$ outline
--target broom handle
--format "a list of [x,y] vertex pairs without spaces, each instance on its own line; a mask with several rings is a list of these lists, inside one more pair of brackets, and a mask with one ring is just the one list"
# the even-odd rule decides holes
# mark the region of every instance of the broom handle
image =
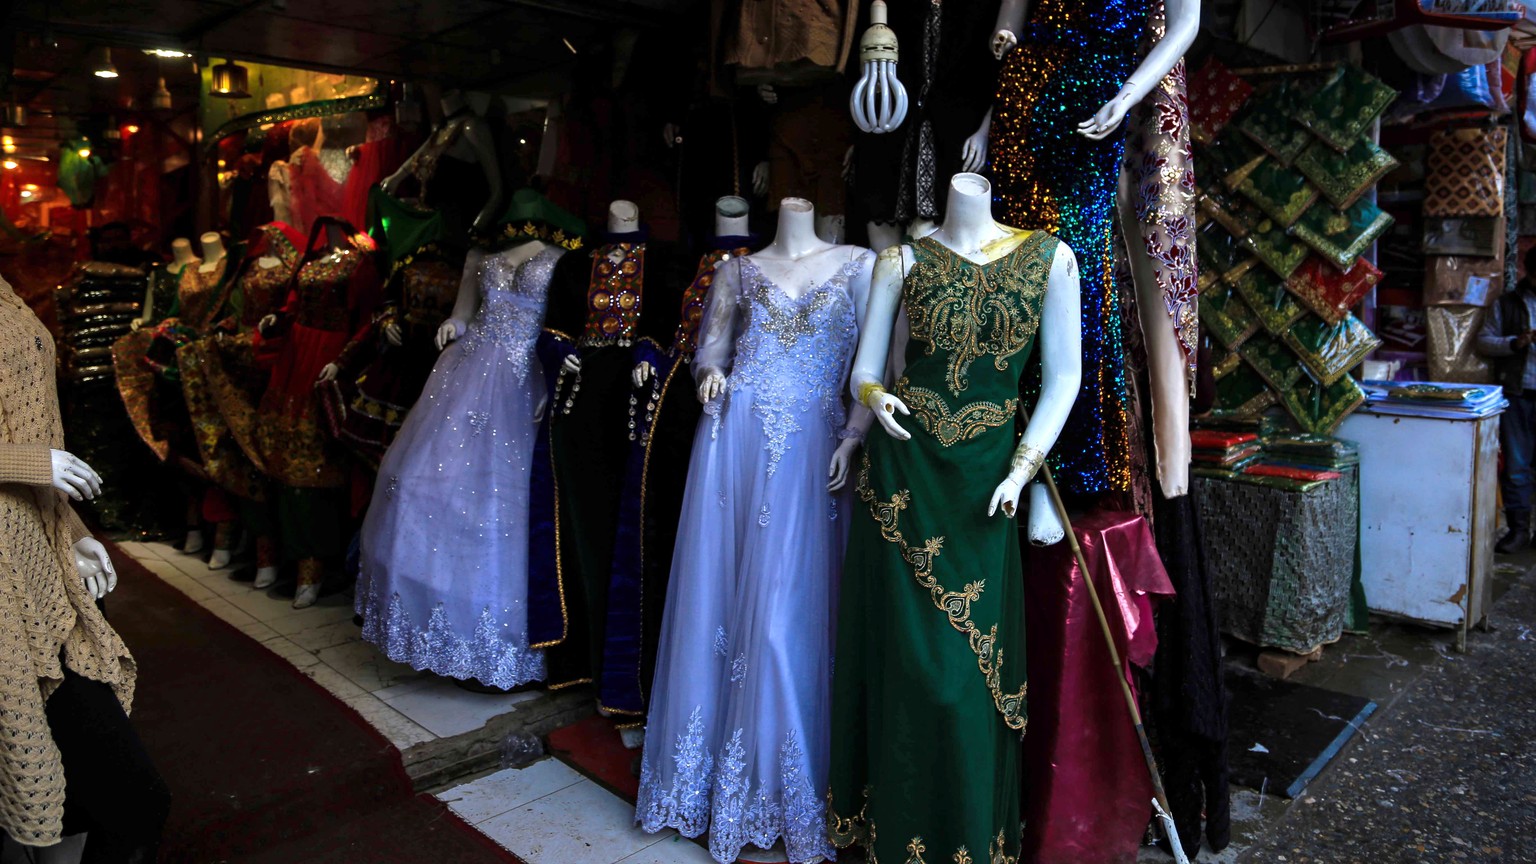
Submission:
[[[1129,684],[1114,638],[1083,553],[1073,530],[1066,508],[1047,465],[1042,465],[1040,472],[1054,506],[1064,525],[1066,535],[1085,583],[1115,670],[1115,676],[1119,683],[1146,761],[1158,804],[1166,811],[1171,811],[1136,701]],[[1169,839],[1176,846],[1177,841]]]

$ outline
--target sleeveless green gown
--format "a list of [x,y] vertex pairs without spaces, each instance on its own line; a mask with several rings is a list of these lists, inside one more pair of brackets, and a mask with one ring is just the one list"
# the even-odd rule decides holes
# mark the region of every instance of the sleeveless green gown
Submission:
[[858,479],[858,496],[842,581],[834,687],[829,829],[835,845],[863,845],[869,861],[887,864],[1012,864],[1019,853],[1020,744],[1026,720],[1022,563],[1015,521],[985,514],[993,488],[1006,476],[1018,437],[1016,425],[1020,380],[1037,334],[1048,277],[1058,241],[1046,232],[1033,232],[1001,259],[977,265],[928,238],[913,242],[914,265],[903,282],[903,302],[911,325],[904,375],[891,390],[911,409],[908,442],[877,432],[870,435]]

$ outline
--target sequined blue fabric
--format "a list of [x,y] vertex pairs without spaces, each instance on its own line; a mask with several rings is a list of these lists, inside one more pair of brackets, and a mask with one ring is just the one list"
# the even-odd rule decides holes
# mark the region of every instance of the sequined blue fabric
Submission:
[[1124,357],[1125,335],[1113,277],[1114,257],[1112,250],[1118,184],[1125,144],[1124,127],[1098,142],[1081,135],[1076,128],[1112,100],[1138,64],[1149,11],[1148,0],[1106,0],[1089,4],[1074,0],[1045,0],[1030,4],[1029,19],[1001,71],[989,142],[997,217],[1011,226],[1051,231],[1075,252],[1081,272],[1083,372],[1079,398],[1051,456],[1055,478],[1065,491],[1082,494],[1123,491],[1129,488],[1128,396]]

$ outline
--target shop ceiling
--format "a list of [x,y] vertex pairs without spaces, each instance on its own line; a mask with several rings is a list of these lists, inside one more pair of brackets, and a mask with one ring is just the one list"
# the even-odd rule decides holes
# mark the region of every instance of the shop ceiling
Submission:
[[582,48],[620,28],[652,29],[673,26],[682,15],[701,4],[700,0],[462,0],[427,2],[408,0],[148,0],[16,0],[11,4],[12,26],[22,32],[125,47],[178,49],[209,58],[234,58],[340,72],[356,72],[403,80],[432,81],[473,89],[529,92],[544,89],[552,74],[568,66]]

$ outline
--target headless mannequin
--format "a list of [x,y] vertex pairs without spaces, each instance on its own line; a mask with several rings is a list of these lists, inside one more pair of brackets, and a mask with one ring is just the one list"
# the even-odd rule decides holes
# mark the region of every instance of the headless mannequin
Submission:
[[[627,200],[615,200],[610,204],[607,228],[609,234],[630,234],[640,230],[639,209],[635,203]],[[563,360],[563,369],[570,374],[579,374],[581,370],[581,358],[573,353]],[[615,251],[611,256],[616,264],[623,260],[623,253]],[[639,364],[648,370],[650,364]],[[634,374],[639,375],[639,366]]]
[[203,273],[212,273],[220,262],[225,258],[226,252],[221,235],[215,232],[206,232],[199,237],[203,252],[202,261],[199,265],[199,271]]
[[[1046,453],[1060,435],[1078,391],[1081,374],[1081,336],[1079,280],[1075,258],[1066,244],[1059,245],[1053,262],[1039,328],[1039,349],[1042,368],[1042,390],[1019,445]],[[909,247],[893,247],[881,253],[875,265],[869,304],[849,385],[856,398],[871,385],[883,385],[905,277],[915,262]],[[995,246],[1013,232],[991,219],[991,184],[977,174],[961,173],[951,179],[945,222],[930,237],[974,263],[989,263],[1011,252],[1014,245]],[[1047,545],[1064,538],[1064,529],[1041,484],[1036,482],[1031,489],[1029,535],[1033,543]],[[903,401],[881,388],[869,393],[869,406],[886,432],[899,441],[909,440],[912,434],[901,426],[894,414],[911,415]],[[1014,517],[1023,486],[1031,480],[1028,466],[1011,468],[992,492],[988,515],[1001,509],[1006,518]]]
[[[1187,493],[1190,457],[1188,427],[1190,393],[1186,359],[1180,346],[1154,274],[1155,266],[1141,241],[1124,243],[1133,274],[1152,387],[1153,421],[1157,458],[1156,473],[1164,497],[1178,497]],[[1166,30],[1112,100],[1077,126],[1079,134],[1098,141],[1122,132],[1126,114],[1153,92],[1190,48],[1199,30],[1199,4],[1193,0],[1165,0]],[[1019,43],[1016,34],[1024,23],[1026,0],[1003,0],[991,49],[999,59]],[[1122,171],[1117,197],[1122,225],[1136,225],[1134,191]],[[990,128],[990,111],[985,125]]]
[[172,248],[173,265],[179,269],[198,262],[197,256],[193,252],[190,241],[186,238],[176,238],[172,243]]
[[[750,211],[748,201],[738,196],[724,196],[717,199],[714,237],[743,237],[749,234],[749,217]],[[652,365],[648,362],[643,361],[635,366],[632,375],[634,386],[638,388],[646,385],[654,371]]]
[[[173,262],[168,266],[179,274],[187,267],[200,263],[192,248],[190,240],[186,238],[175,238],[171,245]],[[153,322],[155,288],[152,282],[146,289],[141,316],[131,322],[130,328],[135,331]]]
[[481,166],[490,195],[475,217],[472,226],[478,233],[485,233],[494,226],[494,220],[501,211],[504,198],[499,163],[493,139],[483,120],[469,108],[460,91],[451,89],[442,95],[441,104],[445,119],[443,125],[407,159],[401,168],[382,182],[383,190],[394,197],[408,177],[417,176],[423,160],[434,158],[434,151],[451,138],[454,142],[440,155]]
[[[778,286],[791,301],[796,301],[834,275],[849,259],[848,252],[852,247],[830,243],[817,236],[814,206],[806,199],[786,198],[781,201],[776,236],[768,246],[748,257],[761,269],[764,276]],[[861,436],[842,440],[834,454],[828,472],[828,491],[837,491],[845,485],[853,453],[861,443]],[[726,371],[715,367],[701,365],[694,370],[699,402],[708,404],[723,392],[726,382]],[[863,406],[855,405],[848,426],[862,431],[867,429],[872,420]],[[722,268],[716,277],[722,280],[737,279],[735,268]],[[856,317],[861,322],[866,320],[866,309],[856,308]],[[856,306],[863,291],[854,291]],[[860,273],[855,279],[869,277]]]
[[283,160],[273,161],[268,173],[268,186],[269,202],[273,210],[275,221],[290,225],[294,224],[294,220],[290,190],[290,177],[288,163]]
[[[469,324],[478,312],[481,298],[479,277],[485,252],[473,251],[466,262],[451,316],[442,323],[435,338],[435,345],[440,351],[464,335]],[[533,240],[494,254],[505,258],[509,262],[508,269],[513,271],[545,250],[548,244],[540,240]],[[549,396],[542,391],[532,417],[534,424],[542,422]]]

